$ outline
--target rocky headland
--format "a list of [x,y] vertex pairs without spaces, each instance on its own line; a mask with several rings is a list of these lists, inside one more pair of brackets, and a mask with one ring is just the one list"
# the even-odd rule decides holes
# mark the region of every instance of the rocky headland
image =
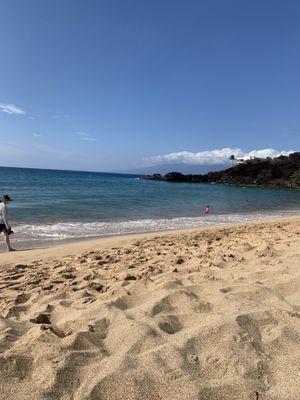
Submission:
[[221,171],[211,172],[202,175],[188,174],[187,175],[177,172],[170,172],[165,175],[158,174],[146,175],[144,179],[169,181],[176,182],[205,183],[233,184],[242,185],[250,185],[295,188],[300,188],[300,152],[296,152],[286,156],[282,156],[272,159],[255,159],[236,164],[230,168]]

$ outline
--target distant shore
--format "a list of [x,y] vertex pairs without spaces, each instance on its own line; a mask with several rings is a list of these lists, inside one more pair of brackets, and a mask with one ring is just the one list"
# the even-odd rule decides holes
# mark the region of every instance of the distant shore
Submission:
[[[179,172],[170,172],[164,175],[158,173],[144,176],[144,180],[160,180],[170,182],[203,183],[209,183],[226,184],[250,186],[263,187],[281,188],[300,189],[300,152],[295,152],[286,157],[282,155],[273,159],[271,158],[254,158],[243,162],[239,162],[232,167],[222,170],[209,172],[205,174],[183,174]],[[233,163],[236,159],[232,156]]]

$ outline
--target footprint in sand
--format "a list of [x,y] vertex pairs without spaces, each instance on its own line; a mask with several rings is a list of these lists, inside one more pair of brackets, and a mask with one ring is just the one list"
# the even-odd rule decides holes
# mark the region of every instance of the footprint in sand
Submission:
[[180,331],[183,327],[183,326],[179,320],[175,315],[166,315],[161,317],[158,323],[159,328],[164,332],[171,335],[176,333]]
[[40,313],[35,317],[31,319],[30,318],[30,322],[37,324],[51,324],[51,314],[49,313]]
[[17,355],[3,356],[0,356],[0,378],[4,380],[13,378],[17,378],[20,380],[24,380],[30,373],[32,369],[32,361],[31,357]]

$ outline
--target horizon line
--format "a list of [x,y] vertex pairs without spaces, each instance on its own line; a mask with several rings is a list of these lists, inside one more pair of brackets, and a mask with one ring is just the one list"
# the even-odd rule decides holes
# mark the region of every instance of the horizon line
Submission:
[[101,171],[81,170],[69,169],[49,168],[30,167],[10,166],[0,165],[0,168],[22,169],[44,170],[47,171],[54,171],[73,172],[78,172],[93,173],[112,174],[123,175],[127,175],[140,176],[144,174],[129,173],[123,172],[116,172],[111,171],[109,172],[105,171]]

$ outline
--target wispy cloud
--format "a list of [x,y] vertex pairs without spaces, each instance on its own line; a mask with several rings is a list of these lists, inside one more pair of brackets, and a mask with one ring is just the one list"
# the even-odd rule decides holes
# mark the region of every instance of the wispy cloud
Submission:
[[83,136],[89,136],[89,134],[85,132],[77,132],[78,135]]
[[39,133],[33,133],[33,136],[36,137],[42,137],[43,135]]
[[82,140],[87,141],[96,141],[96,138],[90,137],[82,137]]
[[35,120],[37,118],[33,116],[29,116],[28,118],[32,120]]
[[239,148],[224,148],[222,149],[217,149],[209,151],[203,151],[195,153],[186,151],[177,152],[164,155],[157,155],[149,158],[148,160],[151,164],[156,165],[177,163],[179,164],[202,165],[227,164],[230,156],[233,155],[236,157],[242,157],[248,155],[255,157],[263,157],[261,158],[269,157],[273,158],[282,155],[288,155],[293,152],[292,150],[286,151],[278,151],[274,149],[269,149],[253,150],[249,152],[246,152]]
[[80,131],[76,133],[78,134],[76,135],[79,135],[81,140],[88,141],[96,141],[96,138],[95,138],[91,136],[90,135],[89,133]]
[[17,105],[12,104],[8,104],[0,103],[0,111],[1,111],[8,114],[15,114],[22,115],[26,113],[22,108],[15,106]]

